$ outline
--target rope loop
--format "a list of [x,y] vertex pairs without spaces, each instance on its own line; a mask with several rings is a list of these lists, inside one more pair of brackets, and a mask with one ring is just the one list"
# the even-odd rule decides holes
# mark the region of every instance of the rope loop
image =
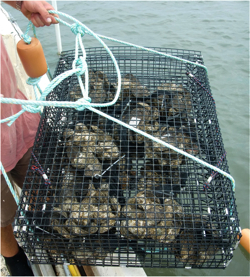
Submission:
[[[74,108],[79,111],[83,111],[85,108],[96,113],[133,131],[142,135],[147,138],[173,150],[178,153],[183,155],[215,171],[209,178],[209,183],[211,178],[214,178],[217,172],[230,179],[234,192],[235,188],[235,182],[232,176],[226,172],[196,157],[161,140],[117,119],[102,112],[94,107],[108,107],[117,103],[121,90],[121,75],[118,63],[107,45],[103,41],[103,39],[123,44],[166,57],[202,68],[203,68],[207,74],[207,69],[204,65],[187,60],[148,48],[100,35],[94,33],[86,26],[74,18],[66,14],[50,9],[49,14],[58,14],[66,17],[74,21],[74,24],[69,24],[58,18],[55,19],[59,22],[62,23],[71,28],[71,30],[76,36],[76,44],[75,59],[72,64],[73,69],[65,72],[54,78],[44,91],[42,92],[37,83],[40,82],[35,78],[28,78],[27,83],[38,87],[41,93],[40,99],[35,103],[29,100],[11,99],[0,97],[0,103],[18,104],[22,104],[22,110],[15,114],[5,119],[1,119],[0,123],[10,122],[6,124],[10,126],[20,115],[26,111],[33,113],[40,112],[42,106],[52,106]],[[116,70],[117,76],[117,90],[114,99],[108,103],[94,103],[90,104],[91,100],[88,96],[88,72],[86,60],[86,55],[81,39],[86,33],[94,37],[105,49],[111,58]],[[75,102],[65,102],[58,104],[59,101],[44,101],[47,95],[63,80],[73,75],[73,73],[77,75],[80,85],[83,97]],[[30,28],[33,28],[34,35],[36,38],[35,27],[30,20],[26,32],[22,37],[26,43],[31,43],[31,38],[28,34]],[[210,92],[199,81],[199,80],[188,72],[187,74],[197,82],[212,97]],[[78,57],[78,47],[79,44],[85,57]],[[86,90],[84,89],[81,77],[79,76],[85,73],[85,84]],[[22,101],[27,101],[24,105]]]
[[81,34],[81,38],[82,37],[84,36],[86,32],[84,28],[84,27],[77,23],[75,23],[71,25],[71,30],[76,36],[78,33]]
[[75,108],[79,111],[83,111],[87,106],[89,106],[90,101],[91,103],[91,98],[89,97],[87,98],[82,98],[76,101],[77,105],[78,104],[80,105],[77,107]]
[[20,36],[23,38],[23,39],[25,43],[30,44],[32,39],[28,34],[24,34]]
[[38,84],[40,81],[41,77],[35,78],[33,78],[29,77],[26,81],[27,84],[30,85],[34,85],[32,86],[38,85]]

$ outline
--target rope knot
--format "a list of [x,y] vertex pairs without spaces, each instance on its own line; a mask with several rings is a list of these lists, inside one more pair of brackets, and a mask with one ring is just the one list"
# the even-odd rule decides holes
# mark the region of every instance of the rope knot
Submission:
[[28,112],[33,113],[37,113],[41,111],[41,107],[39,106],[34,106],[26,105],[22,105],[22,109]]
[[79,76],[80,76],[85,73],[85,72],[87,68],[87,64],[83,57],[81,57],[76,60],[74,60],[72,67],[73,69],[77,69],[76,75]]
[[85,34],[86,33],[84,27],[78,24],[79,23],[75,23],[71,25],[71,30],[76,36],[78,33],[82,35],[81,36],[82,38]]
[[91,98],[89,97],[87,98],[82,98],[76,101],[76,104],[77,102],[80,106],[76,108],[78,111],[82,111],[87,107],[85,106],[89,106],[88,102],[89,103],[91,102]]
[[28,85],[33,85],[33,86],[38,84],[41,78],[42,77],[34,78],[29,77],[26,82]]
[[32,39],[28,34],[24,34],[20,36],[23,38],[23,39],[25,43],[30,44]]

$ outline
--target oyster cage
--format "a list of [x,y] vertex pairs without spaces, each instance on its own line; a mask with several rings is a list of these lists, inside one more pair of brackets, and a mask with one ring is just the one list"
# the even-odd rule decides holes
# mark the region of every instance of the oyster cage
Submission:
[[[66,262],[79,265],[179,268],[225,268],[232,258],[234,249],[238,241],[239,223],[233,190],[229,179],[178,153],[87,109],[82,111],[66,108],[46,107],[43,112],[33,148],[35,158],[31,158],[15,221],[15,233],[33,263],[59,264]],[[122,85],[120,97],[114,106],[97,109],[136,128],[141,130],[228,172],[229,172],[214,103],[211,93],[207,74],[204,69],[195,65],[185,63],[145,51],[123,46],[110,48],[117,60],[121,71]],[[103,48],[86,49],[89,74],[89,95],[94,103],[105,103],[113,100],[117,86],[117,75],[111,59]],[[46,100],[75,101],[82,96],[76,75],[62,81],[48,96]],[[154,48],[156,50],[194,62],[203,64],[203,59],[200,52],[194,51]],[[74,57],[74,51],[62,52],[57,66],[55,76],[71,68]],[[39,172],[37,160],[50,181],[46,182]],[[199,82],[186,74],[191,72]]]

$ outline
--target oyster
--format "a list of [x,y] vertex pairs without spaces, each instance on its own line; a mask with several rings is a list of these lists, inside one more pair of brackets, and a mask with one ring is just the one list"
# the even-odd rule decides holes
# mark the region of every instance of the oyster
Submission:
[[148,192],[140,192],[134,197],[129,198],[126,205],[122,209],[122,214],[126,216],[126,220],[122,220],[121,225],[121,234],[126,237],[130,239],[136,239],[151,238],[157,240],[161,242],[168,243],[172,242],[179,233],[182,222],[181,220],[182,214],[182,207],[174,200],[166,198],[163,204],[161,204],[160,200],[151,193],[152,192],[146,191]]
[[72,251],[72,254],[76,260],[83,264],[86,263],[86,262],[88,258],[92,258],[93,257],[93,253],[90,249],[82,247],[83,248],[80,248],[74,251]]
[[[92,104],[93,103],[104,103],[107,98],[109,87],[109,81],[106,75],[101,71],[94,71],[91,69],[89,69],[89,95],[88,95],[91,99]],[[70,100],[75,101],[83,97],[81,89],[79,83],[77,83],[70,92]],[[82,80],[85,87],[85,75],[82,75]]]
[[67,139],[66,143],[67,147],[67,155],[71,162],[71,166],[77,168],[85,170],[83,175],[91,177],[97,175],[101,175],[102,171],[102,165],[100,160],[110,160],[119,158],[120,153],[118,148],[110,135],[100,129],[96,126],[92,125],[90,131],[84,123],[79,123],[75,125],[75,130],[67,129],[64,131],[63,136]]
[[179,114],[185,111],[186,112],[189,114],[190,114],[192,107],[191,97],[189,92],[188,91],[184,89],[183,91],[178,93],[171,98],[171,101],[169,101],[169,105],[168,116],[174,116],[175,114]]
[[[144,124],[139,124],[136,128],[144,132],[153,136],[157,135],[157,132],[159,132],[159,128],[160,128],[158,121],[151,121],[153,122],[148,122]],[[134,142],[136,142],[139,144],[140,144],[144,143],[146,138],[145,136],[129,130],[129,139]]]
[[[164,146],[160,143],[147,139],[146,144],[146,158],[151,159],[158,159],[159,164],[163,166],[169,165],[173,167],[176,167],[182,164],[183,155],[179,154],[175,151],[169,148]],[[155,136],[157,137],[163,141],[179,149],[184,150],[184,146],[182,142],[177,140],[176,137],[176,130],[174,127],[172,127],[162,129]]]
[[157,87],[157,90],[151,95],[149,100],[146,101],[149,102],[160,111],[160,115],[168,120],[168,117],[177,116],[177,115],[182,116],[180,115],[184,112],[190,115],[191,115],[192,111],[192,106],[191,95],[188,90],[181,85],[181,84],[170,83],[166,83]]
[[[198,266],[202,265],[205,262],[213,259],[216,253],[219,249],[219,245],[221,239],[218,232],[213,224],[211,224],[205,216],[201,217],[192,215],[187,215],[184,217],[185,223],[185,229],[181,231],[177,239],[175,249],[176,258],[182,262]],[[203,234],[205,231],[205,237]]]
[[[105,233],[115,225],[116,221],[116,217],[120,215],[121,207],[119,203],[115,197],[109,196],[109,184],[101,184],[101,188],[97,190],[90,182],[88,192],[83,200],[79,202],[73,197],[64,199],[64,202],[58,207],[54,207],[53,212],[53,217],[51,221],[52,228],[60,234],[66,238],[77,236],[84,236],[98,232],[99,233]],[[59,216],[55,217],[56,213]]]
[[66,238],[69,239],[72,237],[72,234],[68,231],[66,227],[61,225],[59,220],[55,219],[52,219],[50,223],[51,227],[61,235]]
[[108,132],[105,132],[100,129],[96,126],[92,125],[91,127],[94,131],[96,135],[98,141],[95,152],[98,158],[103,159],[111,160],[119,158],[120,153],[118,148],[114,142],[111,136],[106,133]]
[[180,93],[185,91],[185,89],[181,84],[171,83],[164,83],[157,87],[157,90],[167,91],[176,92],[180,92]]
[[137,185],[137,189],[140,190],[145,190],[143,189],[150,190],[155,190],[156,187],[159,186],[163,185],[166,181],[164,176],[166,171],[163,167],[157,166],[150,163],[146,164],[145,165],[145,166],[140,169],[140,171],[142,178],[139,179]]
[[94,147],[90,148],[91,147],[82,147],[80,148],[78,147],[73,146],[67,149],[67,154],[70,160],[72,167],[79,168],[81,169],[85,168],[85,176],[89,176],[100,175],[102,172],[102,166],[98,159],[96,157],[93,152],[95,149]]
[[137,190],[145,190],[145,189],[150,191],[150,190],[154,189],[154,188],[157,183],[153,180],[149,178],[140,178],[137,183]]
[[190,132],[186,132],[188,131],[184,130],[188,128],[182,127],[177,130],[176,138],[179,143],[182,143],[185,151],[192,155],[195,155],[199,154],[199,147],[197,143],[197,140],[192,137]]
[[142,102],[138,102],[134,108],[132,106],[129,115],[125,113],[122,117],[121,120],[126,123],[134,127],[140,126],[144,126],[145,123],[151,120],[155,120],[155,119],[159,118],[159,111],[155,108],[154,107],[150,107],[147,103]]
[[176,258],[182,262],[185,263],[198,266],[211,259],[213,259],[216,253],[219,249],[217,245],[206,240],[202,241],[203,240],[199,241],[197,239],[197,235],[193,234],[195,233],[191,231],[181,231],[179,241],[178,239],[179,244],[179,248],[176,255]]
[[[146,97],[150,95],[150,93],[148,89],[140,83],[140,82],[133,74],[129,73],[128,72],[121,80],[121,93],[119,99],[119,101],[121,101],[132,94],[133,96],[137,98]],[[116,88],[117,90],[117,84],[112,84],[115,90]]]
[[84,243],[83,246],[79,248],[74,251],[72,251],[72,255],[73,255],[75,259],[81,263],[87,263],[87,261],[94,258],[95,259],[105,259],[109,252],[103,247],[104,242],[100,240],[91,240],[91,244],[86,246]]
[[71,220],[73,219],[68,219],[65,223],[65,225],[68,227],[66,228],[72,232],[70,233],[76,236],[85,236],[89,234],[96,233],[98,230],[97,223],[96,225],[93,221],[88,227],[83,228],[79,226],[76,222],[77,221]]

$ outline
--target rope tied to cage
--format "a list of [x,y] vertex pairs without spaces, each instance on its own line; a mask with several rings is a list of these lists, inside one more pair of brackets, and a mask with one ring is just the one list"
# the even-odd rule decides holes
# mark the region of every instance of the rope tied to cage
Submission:
[[[46,177],[49,177],[46,175],[44,176],[43,167],[37,166],[37,164],[33,163],[31,165],[33,166],[31,168],[35,172],[31,173],[31,176],[27,180],[28,183],[32,183],[32,189],[37,189],[39,195],[36,194],[35,197],[33,191],[26,197],[26,194],[23,194],[26,198],[24,198],[26,203],[25,210],[27,210],[27,214],[25,213],[25,216],[29,219],[29,214],[31,214],[31,210],[34,215],[31,216],[36,219],[28,223],[31,225],[31,232],[33,232],[35,237],[37,233],[40,234],[42,230],[42,236],[38,239],[44,238],[44,233],[51,234],[51,236],[57,237],[53,233],[58,234],[58,240],[62,239],[63,230],[65,230],[64,227],[67,227],[70,234],[70,242],[76,240],[74,239],[76,231],[75,231],[75,223],[79,231],[83,224],[80,223],[80,213],[75,215],[79,217],[73,223],[72,216],[73,215],[72,210],[73,208],[78,208],[74,209],[75,212],[77,210],[77,213],[83,209],[83,205],[81,203],[80,206],[74,201],[71,201],[70,212],[67,211],[63,213],[60,211],[60,214],[56,214],[58,205],[56,205],[54,210],[54,205],[55,203],[62,203],[60,204],[59,209],[64,210],[64,206],[66,204],[66,194],[61,193],[63,191],[69,191],[71,187],[70,183],[71,181],[69,181],[71,177],[70,176],[73,176],[72,181],[74,189],[72,189],[72,195],[70,197],[73,198],[74,193],[77,193],[77,202],[79,197],[82,197],[79,199],[86,198],[87,201],[87,197],[85,196],[85,193],[82,193],[82,191],[85,189],[85,183],[84,180],[80,180],[81,183],[84,183],[84,186],[81,187],[81,193],[77,192],[80,191],[80,189],[76,189],[77,183],[78,181],[77,177],[79,177],[80,174],[82,175],[82,171],[71,175],[70,172],[68,172],[65,166],[67,164],[69,165],[69,168],[71,166],[71,169],[73,163],[70,160],[63,161],[63,165],[61,157],[61,145],[64,145],[61,143],[62,141],[57,135],[58,128],[60,133],[65,130],[65,125],[69,123],[68,116],[65,117],[57,117],[58,114],[58,108],[46,109],[42,117],[42,127],[39,127],[39,131],[45,137],[45,141],[43,140],[41,142],[38,141],[35,146],[37,150],[36,155],[39,159],[45,170],[45,171],[52,178],[52,186],[44,186],[49,185],[48,181],[50,180]],[[171,245],[174,245],[176,243],[177,245],[180,244],[186,244],[181,242],[183,242],[183,238],[182,241],[176,236],[179,236],[180,232],[182,231],[182,226],[180,227],[178,220],[185,226],[183,228],[191,229],[193,226],[194,234],[193,234],[194,238],[199,237],[200,240],[200,232],[203,232],[203,236],[202,238],[206,247],[209,247],[209,250],[206,248],[208,258],[206,260],[212,259],[209,255],[209,251],[211,251],[211,247],[213,248],[217,241],[217,232],[213,230],[218,226],[215,226],[217,224],[217,217],[213,215],[207,217],[204,215],[206,213],[206,204],[208,206],[208,209],[210,204],[209,199],[210,199],[211,191],[202,193],[202,186],[199,186],[197,188],[198,193],[196,194],[194,192],[195,196],[193,196],[193,190],[188,191],[190,184],[188,179],[188,190],[183,189],[184,191],[182,195],[184,195],[184,200],[186,195],[192,199],[197,196],[202,198],[199,198],[199,203],[196,203],[196,199],[194,200],[195,204],[189,202],[188,199],[176,204],[173,201],[171,205],[172,207],[173,213],[170,210],[169,213],[172,213],[173,215],[173,221],[167,219],[168,222],[166,222],[165,213],[167,212],[162,210],[162,206],[161,209],[157,209],[158,204],[157,201],[152,201],[152,203],[149,203],[156,206],[154,207],[154,212],[156,215],[158,213],[164,212],[164,220],[161,221],[164,226],[157,225],[162,228],[155,227],[154,228],[150,226],[145,226],[144,230],[146,230],[145,235],[145,239],[140,237],[139,233],[141,230],[143,230],[143,226],[142,227],[139,225],[140,219],[136,219],[134,227],[132,224],[134,224],[131,220],[130,223],[127,222],[130,220],[127,211],[126,212],[125,215],[120,212],[120,216],[118,212],[118,205],[119,203],[126,203],[127,199],[124,198],[124,202],[120,201],[123,200],[121,196],[123,196],[122,189],[124,189],[123,187],[119,186],[119,182],[121,181],[118,178],[119,175],[117,177],[114,175],[119,174],[121,171],[121,164],[130,175],[134,169],[131,167],[130,169],[130,163],[132,164],[132,159],[129,157],[123,160],[126,160],[125,162],[118,164],[122,157],[117,160],[107,168],[107,165],[114,161],[114,158],[112,157],[112,160],[110,162],[106,162],[106,164],[103,163],[101,169],[106,168],[106,169],[99,174],[94,175],[94,177],[101,178],[104,175],[104,177],[100,180],[100,182],[104,180],[105,183],[105,177],[108,177],[110,181],[108,198],[115,200],[116,198],[117,202],[114,203],[117,204],[117,211],[115,215],[116,217],[114,221],[118,221],[114,225],[116,229],[111,229],[112,231],[108,231],[108,235],[107,241],[109,245],[115,244],[117,248],[117,245],[120,246],[120,242],[116,245],[112,239],[112,232],[116,232],[115,235],[122,236],[123,234],[121,230],[122,223],[121,218],[124,218],[126,216],[126,223],[125,227],[129,236],[129,227],[132,227],[135,233],[137,228],[138,239],[136,239],[139,243],[138,244],[139,246],[142,245],[142,240],[144,240],[146,243],[145,247],[142,248],[144,252],[149,254],[151,253],[165,253],[165,251],[171,251],[175,246],[172,247],[171,250],[170,247],[159,247],[158,245],[156,249],[156,246],[159,242],[155,242],[157,240],[159,241],[157,235],[160,235],[162,231],[166,233],[167,230],[171,230],[172,233],[174,231],[176,237],[173,239],[174,241],[173,244],[171,242]],[[97,198],[98,201],[98,208],[95,208],[96,206],[89,205],[92,200],[91,199],[96,199],[91,197],[94,190],[94,186],[88,188],[90,192],[88,209],[90,211],[93,208],[98,209],[98,212],[96,213],[94,221],[96,219],[96,222],[98,220],[98,222],[103,219],[100,216],[104,214],[103,211],[100,209],[103,208],[99,203],[105,198],[99,193],[99,198]],[[178,217],[182,217],[182,214],[179,216],[175,212],[178,208],[184,208],[187,214],[188,208],[185,207],[189,206],[188,203],[191,206],[191,215],[193,211],[196,211],[196,215],[192,215],[192,222],[190,224],[194,225],[190,228],[188,225],[187,220],[185,221],[186,218],[183,216],[183,219],[178,219]],[[173,197],[174,200],[175,196],[173,196],[172,191],[174,191],[173,186],[171,184],[172,188],[170,196],[168,196],[168,190],[165,187],[162,186],[159,190],[152,189],[155,200],[159,198],[162,202],[166,197]],[[86,98],[84,97],[75,102],[78,106],[74,106],[79,108],[76,108],[78,110],[91,109],[94,111],[94,109],[91,106],[88,105],[90,104],[91,100],[90,98]],[[56,99],[65,99],[64,96],[61,97],[61,89],[63,87],[63,91],[66,86],[64,87],[65,81],[70,82],[67,80],[63,81],[62,86],[58,87],[58,90],[55,91],[55,94],[53,93],[52,97],[50,99],[53,98],[53,95],[57,95]],[[192,245],[195,244],[195,247],[198,245],[197,248],[198,248],[200,243],[197,238],[197,240],[194,240],[194,243],[192,238],[187,238],[188,247],[190,247],[191,250],[193,246]],[[88,237],[92,238],[90,239],[90,243],[93,237],[101,236],[100,227],[94,236],[91,235],[90,233],[90,228],[84,228],[84,231],[88,230]],[[77,70],[83,70],[83,62],[80,64],[81,69],[79,69],[77,59],[74,60],[75,63],[75,74],[80,78],[82,77],[77,74]],[[151,218],[150,215],[152,215],[152,210],[144,213],[146,220],[143,221],[147,224],[147,222],[150,222],[148,218]],[[177,166],[178,170],[180,169],[179,173],[180,177],[176,177],[179,178],[180,182],[180,191],[182,187],[182,180],[185,178],[181,175],[182,166],[179,167]],[[62,65],[64,61],[67,61],[62,67],[66,69],[69,63],[67,57],[64,56],[62,60]],[[199,204],[199,214],[201,218],[201,223],[198,223],[199,225],[202,225],[197,227],[198,219],[196,217],[198,213],[197,207]],[[47,125],[52,127],[53,132],[56,131],[56,133],[47,133],[47,130],[44,129],[44,127],[47,128]],[[109,216],[111,215],[112,212],[107,212],[107,217],[109,220],[107,220],[108,229],[110,225],[112,227],[110,223],[112,219],[110,220]],[[129,125],[134,126],[135,129],[132,129],[127,126],[123,125],[125,127],[131,130],[136,130],[135,126],[138,126],[137,123],[135,124],[129,121]],[[129,185],[127,185],[127,189],[129,192],[126,196],[131,192],[129,191],[134,189],[129,186],[132,182],[129,182],[131,179],[127,179]],[[156,236],[152,237],[152,240],[148,241],[150,239],[149,233],[152,229]],[[187,251],[185,247],[184,248],[177,246],[179,252],[184,252]],[[87,236],[80,239],[85,245],[87,244]],[[216,222],[213,225],[206,225],[206,220],[210,222],[214,222],[214,217]],[[66,114],[68,115],[68,111],[66,109],[59,109],[62,110],[63,116]],[[112,130],[111,128],[106,128],[105,124],[105,131],[107,130],[108,134],[111,134]],[[50,169],[48,167],[52,167],[50,165],[53,164],[53,167],[56,167],[53,169],[53,173],[50,174]],[[46,152],[47,154],[48,150],[46,149],[46,145],[49,147],[49,152],[51,153],[48,155],[42,154]],[[199,89],[202,94],[206,96],[205,98],[209,100],[205,92]],[[52,193],[54,192],[54,186],[56,186],[56,192],[60,193],[60,195]],[[54,147],[54,142],[59,143],[60,147]],[[48,240],[48,246],[51,249],[51,245],[53,249],[53,245],[50,243],[50,240]],[[68,154],[70,150],[66,150],[66,148],[63,148],[63,156],[66,152],[64,150],[66,150]],[[50,143],[47,145],[47,139],[50,139],[54,137],[53,141],[50,140]],[[142,175],[142,170],[138,166],[136,161],[136,170],[141,170]],[[136,216],[138,218],[140,214],[142,214],[142,211],[136,208],[138,210],[138,216]],[[54,220],[59,215],[60,221],[56,222]],[[194,170],[197,170],[195,168],[197,165],[191,163],[191,166],[194,167]],[[50,220],[50,216],[53,216],[53,221],[47,221],[48,218]],[[48,113],[52,113],[47,119],[45,115]],[[199,155],[196,153],[195,154],[197,157],[204,157],[204,155]],[[119,136],[117,140],[120,138],[120,143],[124,136]],[[170,228],[167,223],[171,223],[174,226]],[[185,81],[190,78],[186,76],[184,71]],[[213,165],[216,164],[217,161],[212,159]],[[73,83],[72,78],[71,79],[70,87],[74,87],[72,86]],[[192,83],[192,86],[196,86],[195,83],[192,81],[189,82]],[[153,168],[154,171],[159,171],[159,168]],[[129,241],[127,239],[125,240],[126,245],[128,245]],[[230,195],[231,195],[230,183],[229,183],[228,189],[230,190]],[[62,179],[59,179],[61,177],[64,178],[64,176],[68,176],[63,179],[63,182],[61,182]],[[118,128],[118,131],[123,132],[123,129]],[[200,126],[200,121],[198,120],[197,126]],[[127,148],[128,150],[123,152],[129,153],[129,150],[131,149]],[[58,163],[60,162],[60,169],[58,170]],[[212,171],[207,171],[208,172],[207,178]],[[156,86],[149,86],[149,92],[151,88]],[[140,118],[136,118],[136,120],[132,120],[138,122],[138,119],[140,120]],[[120,250],[122,248],[119,248],[120,252],[124,252],[125,250]],[[139,151],[136,150],[136,158]],[[41,225],[44,224],[44,228],[40,228]],[[51,231],[51,233],[46,232],[47,229]],[[197,257],[201,257],[201,255],[197,253]],[[120,109],[121,112],[124,112],[122,108],[124,105]],[[202,202],[204,198],[205,200],[208,199],[208,201]],[[122,125],[121,122],[117,121],[118,124]],[[179,147],[180,149],[187,149],[187,148]],[[55,156],[53,156],[54,153],[52,152],[55,149]],[[25,188],[30,190],[30,187],[28,186]],[[36,232],[36,228],[40,230],[39,232]],[[86,110],[83,114],[86,112],[89,113],[89,110]],[[55,177],[56,174],[58,174],[58,179]],[[213,183],[215,183],[217,180],[221,178],[216,178],[216,180]],[[22,200],[20,200],[21,204],[20,207],[22,207]],[[92,118],[90,122],[88,121],[88,124],[91,124]],[[186,175],[186,182],[188,178],[188,175]],[[40,215],[42,216],[42,220],[40,221]],[[207,236],[208,238],[207,240],[203,238]],[[190,127],[191,133],[193,126]],[[63,140],[63,142],[69,139],[68,136],[66,140]],[[77,34],[77,37],[80,37],[80,34]],[[64,90],[69,93],[70,90]],[[118,114],[112,114],[115,117]],[[55,128],[54,121],[57,124]],[[148,170],[148,168],[145,167],[144,170]],[[174,180],[171,174],[171,180]],[[138,180],[137,176],[135,177],[136,181]],[[57,179],[57,183],[54,183],[54,181]],[[159,182],[165,183],[165,181],[159,181]],[[61,186],[61,184],[65,184],[64,187]],[[65,222],[66,219],[70,219],[67,222]],[[128,110],[132,110],[132,103],[131,103],[131,109]],[[104,141],[110,140],[109,139],[104,139]],[[156,163],[157,161],[155,160],[152,163]],[[99,182],[95,181],[94,185]],[[57,190],[57,188],[60,188],[61,191]],[[152,139],[152,137],[148,136],[148,138]],[[98,191],[98,187],[96,187],[96,191]],[[84,247],[84,251],[88,249]],[[192,253],[188,253],[191,257]],[[154,73],[149,77],[154,76]],[[191,143],[191,148],[193,148],[192,143]],[[81,194],[81,196],[78,197],[78,194]],[[222,229],[221,225],[218,228]],[[75,120],[72,121],[74,125]],[[141,132],[143,136],[145,133]],[[217,156],[219,158],[221,153]],[[145,194],[145,199],[146,197],[149,197]],[[138,199],[134,198],[136,202]],[[36,213],[36,209],[38,210],[38,213]],[[203,264],[205,264],[205,261],[203,260]],[[193,102],[191,101],[190,107]],[[33,200],[38,202],[34,203]],[[91,69],[97,69],[90,67]],[[65,92],[64,95],[68,95]],[[200,135],[197,133],[197,137]],[[88,143],[90,145],[90,143],[88,139]],[[190,151],[189,153],[195,153]],[[64,198],[61,198],[62,194]],[[59,228],[57,225],[61,225]],[[149,243],[153,241],[153,244]],[[128,247],[126,246],[126,252]],[[65,235],[68,236],[67,232]],[[74,114],[79,114],[74,112]],[[52,120],[50,121],[52,115]],[[181,121],[181,126],[183,126]],[[34,182],[32,182],[33,177]],[[49,187],[52,188],[48,190]],[[51,194],[51,189],[53,189]],[[217,213],[212,211],[212,213]],[[156,221],[155,221],[155,226],[156,226]],[[186,238],[184,234],[184,239]],[[118,155],[121,156],[121,153]],[[74,171],[77,172],[77,169]],[[84,169],[85,174],[86,170]],[[208,233],[205,232],[208,230]],[[162,242],[161,245],[164,245]],[[152,254],[151,257],[154,257]],[[99,57],[98,54],[96,56]],[[167,144],[163,146],[167,146]],[[44,159],[46,155],[46,159]],[[205,180],[203,182],[200,182],[202,184]],[[157,184],[158,181],[155,182]],[[62,226],[62,224],[66,226]],[[137,247],[137,251],[139,248]],[[72,57],[71,62],[73,59]],[[188,94],[189,90],[187,91]],[[127,121],[124,120],[126,123]],[[97,123],[98,126],[99,122]],[[197,140],[199,141],[198,137]],[[111,190],[112,194],[110,193]],[[92,217],[89,215],[90,218]],[[81,59],[84,60],[84,58]],[[193,114],[196,115],[196,113]],[[60,119],[57,121],[57,119]],[[65,121],[67,121],[66,124]],[[213,128],[211,128],[211,131]],[[159,135],[156,135],[156,137]],[[128,140],[127,137],[126,140]],[[153,147],[153,149],[156,147]],[[160,161],[160,158],[158,159]],[[44,180],[41,180],[43,178]],[[182,198],[182,196],[179,197]],[[36,207],[33,209],[33,207]],[[66,214],[66,216],[63,215]],[[155,216],[155,219],[157,216]],[[164,231],[164,228],[166,231]],[[197,229],[197,231],[194,229]],[[208,234],[210,232],[210,235]],[[78,250],[80,252],[81,250]],[[53,123],[51,124],[52,121]],[[38,226],[33,226],[38,225]],[[68,242],[69,240],[66,241]],[[184,255],[188,252],[185,253]]]
[[32,106],[22,105],[22,110],[15,114],[5,119],[1,120],[1,123],[10,122],[6,124],[9,126],[11,126],[15,121],[18,117],[26,111],[32,113],[37,113],[41,111],[41,107],[36,105]]
[[76,101],[78,104],[79,102],[79,105],[76,109],[79,111],[83,111],[86,107],[87,109],[88,104],[91,102],[91,98],[89,96],[88,98],[84,99],[86,98],[82,98]]
[[[76,43],[75,60],[73,64],[75,68],[69,70],[54,78],[42,93],[41,98],[37,101],[23,100],[22,104],[34,106],[36,107],[33,109],[23,109],[22,111],[11,117],[13,123],[24,111],[39,112],[37,105],[42,106],[53,106],[69,108],[73,108],[80,110],[87,108],[90,110],[100,114],[105,117],[121,125],[155,141],[193,160],[222,174],[231,180],[233,190],[235,190],[235,181],[231,175],[181,150],[169,144],[135,128],[121,121],[102,113],[98,110],[94,109],[94,107],[107,107],[115,104],[119,97],[121,90],[121,74],[116,60],[109,48],[101,39],[102,38],[137,48],[183,62],[188,64],[192,64],[203,69],[207,72],[207,68],[203,65],[199,64],[177,57],[164,53],[156,51],[151,49],[128,43],[96,34],[83,24],[72,17],[63,13],[55,11],[49,11],[49,13],[56,13],[65,16],[77,23],[73,26],[61,20],[56,18],[57,21],[62,23],[71,28],[72,26],[73,33],[76,32]],[[89,103],[92,101],[88,96],[88,73],[86,59],[86,55],[81,38],[83,31],[97,39],[105,49],[113,61],[117,75],[117,90],[113,101],[106,103]],[[73,75],[76,74],[80,85],[83,96],[81,101],[72,102],[44,101],[47,95],[63,80]],[[10,103],[17,104],[21,101],[17,99],[0,98],[1,103]],[[79,58],[78,55],[78,48],[79,44],[83,51],[83,57]],[[85,73],[85,89],[82,83],[81,73]],[[0,121],[2,123],[9,120],[5,119]],[[31,23],[27,26],[30,27]]]
[[82,57],[78,58],[76,61],[75,59],[72,66],[76,71],[76,73],[75,74],[80,77],[80,76],[86,72],[87,66],[86,60]]
[[41,107],[39,106],[30,106],[22,105],[22,109],[25,111],[32,113],[37,113],[41,111]]
[[32,170],[40,173],[45,181],[46,186],[47,185],[51,185],[51,183],[47,176],[38,160],[34,154],[32,150],[32,153],[31,153],[36,162],[38,166],[38,167],[34,165],[31,168]]

